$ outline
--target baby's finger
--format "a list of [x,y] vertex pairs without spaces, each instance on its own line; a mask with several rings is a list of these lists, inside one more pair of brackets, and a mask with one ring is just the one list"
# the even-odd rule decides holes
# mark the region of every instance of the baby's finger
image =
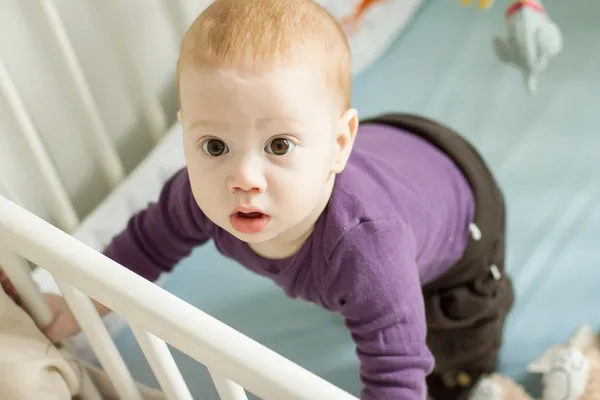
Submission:
[[3,272],[0,272],[0,285],[6,294],[14,300],[17,301],[19,300],[19,296],[17,291],[13,284]]
[[5,289],[6,290],[8,288],[14,288],[14,286],[8,277],[9,276],[4,275],[0,275],[0,283]]

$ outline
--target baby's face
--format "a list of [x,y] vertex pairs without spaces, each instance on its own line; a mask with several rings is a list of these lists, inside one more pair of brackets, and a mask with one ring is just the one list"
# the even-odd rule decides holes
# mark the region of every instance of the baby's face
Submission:
[[184,131],[184,149],[193,193],[198,205],[212,222],[247,243],[261,243],[285,236],[304,233],[303,223],[320,211],[328,199],[334,172],[340,165],[340,141],[337,134],[343,125],[343,120],[323,77],[316,73],[316,69],[305,67],[280,68],[265,74],[244,74],[234,70],[220,70],[200,71],[192,68],[182,71],[180,79],[181,112],[180,117]]

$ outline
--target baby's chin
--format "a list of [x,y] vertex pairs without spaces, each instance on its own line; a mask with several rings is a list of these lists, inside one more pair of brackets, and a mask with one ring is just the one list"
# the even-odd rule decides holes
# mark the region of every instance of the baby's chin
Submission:
[[256,245],[265,244],[276,239],[279,236],[277,232],[273,232],[275,230],[267,229],[264,231],[256,233],[242,233],[235,229],[230,225],[226,227],[221,227],[226,231],[239,240],[248,244],[252,245]]
[[271,241],[277,238],[280,233],[273,224],[273,221],[269,221],[265,224],[264,228],[259,231],[252,231],[252,229],[240,229],[240,227],[234,227],[230,219],[225,217],[225,220],[216,223],[219,227],[241,241],[250,244],[259,244]]

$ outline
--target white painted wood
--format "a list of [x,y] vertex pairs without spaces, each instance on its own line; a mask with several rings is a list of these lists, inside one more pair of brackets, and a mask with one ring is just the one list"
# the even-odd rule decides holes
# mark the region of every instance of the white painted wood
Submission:
[[14,84],[1,60],[0,61],[0,89],[4,95],[9,106],[32,154],[41,176],[41,183],[47,187],[49,200],[52,205],[52,214],[56,219],[61,228],[68,232],[72,232],[79,225],[79,218],[77,214],[55,166]]
[[130,39],[124,21],[120,20],[118,8],[121,2],[117,0],[105,0],[96,4],[96,7],[102,7],[104,10],[105,21],[104,26],[107,32],[112,32],[113,41],[113,47],[118,51],[121,62],[121,68],[124,72],[130,85],[135,94],[138,103],[148,122],[150,133],[155,143],[158,143],[165,135],[167,128],[167,118],[158,97],[154,94],[149,86],[144,83],[142,73],[138,64],[132,55],[133,44]]
[[177,47],[179,49],[179,44],[188,28],[188,24],[185,18],[186,13],[185,13],[183,4],[180,2],[183,0],[161,0],[161,5],[163,8],[164,13],[167,17],[169,21],[170,25]]
[[[143,278],[82,243],[9,200],[0,196],[0,234],[3,238],[4,244],[22,256],[45,268],[66,286],[60,290],[69,289],[70,305],[81,302],[77,317],[94,312],[90,303],[84,301],[85,295],[75,295],[75,287],[86,295],[92,297],[124,317],[137,327],[153,334],[206,366],[215,373],[226,375],[230,379],[265,400],[311,400],[318,399],[357,400],[353,396],[248,337]],[[95,329],[99,330],[98,321],[90,320],[86,334],[91,334]]]
[[152,334],[136,327],[134,323],[129,324],[141,348],[165,395],[168,400],[194,400],[170,352],[166,343]]
[[73,79],[73,83],[89,122],[91,135],[94,144],[93,149],[96,153],[108,181],[113,188],[123,181],[125,175],[124,168],[113,143],[93,97],[82,68],[78,60],[55,4],[54,0],[40,0],[40,4],[51,28],[52,33],[64,60],[65,66]]
[[39,327],[44,327],[51,323],[53,319],[52,312],[43,296],[29,273],[29,267],[26,261],[12,250],[0,243],[0,264],[19,294],[24,308]]
[[213,371],[213,370],[208,369],[216,389],[219,395],[221,400],[247,400],[247,396],[245,391],[243,387],[228,379]]
[[[143,400],[137,388],[133,378],[95,308],[90,298],[74,287],[69,284],[69,280],[65,281],[57,278],[56,280],[65,300],[73,313],[86,336],[100,363],[113,384],[116,391],[122,399]],[[41,266],[45,266],[46,262],[36,263]]]

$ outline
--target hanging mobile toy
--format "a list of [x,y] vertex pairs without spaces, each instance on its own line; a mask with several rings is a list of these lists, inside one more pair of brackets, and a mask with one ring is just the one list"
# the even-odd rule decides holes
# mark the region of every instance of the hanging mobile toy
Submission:
[[[483,9],[489,9],[493,5],[494,1],[495,0],[478,0],[478,8]],[[462,6],[468,7],[471,6],[474,0],[460,0]]]
[[353,12],[349,15],[342,19],[342,24],[347,34],[351,35],[355,33],[359,28],[363,22],[366,14],[372,7],[380,3],[387,3],[392,0],[360,0],[354,8]]
[[562,50],[563,42],[562,34],[559,28],[551,19],[545,10],[540,0],[519,0],[512,3],[505,12],[508,30],[506,39],[494,38],[494,49],[497,56],[503,63],[514,66],[521,71],[525,80],[526,86],[530,93],[535,94],[537,90],[537,78],[546,68],[550,59],[555,56]]

